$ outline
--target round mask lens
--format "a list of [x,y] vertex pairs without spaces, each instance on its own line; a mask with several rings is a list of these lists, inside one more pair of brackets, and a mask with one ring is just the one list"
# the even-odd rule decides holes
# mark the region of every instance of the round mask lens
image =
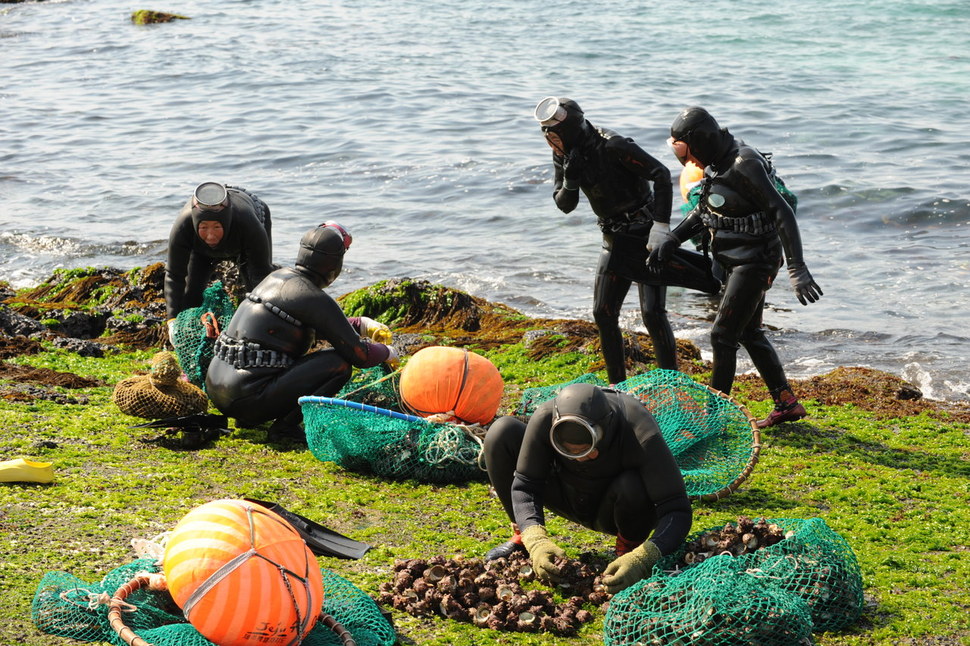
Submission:
[[225,186],[216,182],[206,182],[199,185],[195,190],[194,197],[198,206],[204,210],[218,210],[223,206],[227,196],[227,190]]
[[534,115],[535,119],[540,122],[541,125],[546,126],[556,125],[565,119],[566,115],[566,110],[560,104],[558,98],[554,97],[548,97],[540,101],[536,107]]
[[596,447],[599,437],[599,433],[596,428],[583,418],[572,416],[562,416],[552,426],[550,430],[550,438],[553,448],[562,456],[571,459],[578,459],[588,456]]

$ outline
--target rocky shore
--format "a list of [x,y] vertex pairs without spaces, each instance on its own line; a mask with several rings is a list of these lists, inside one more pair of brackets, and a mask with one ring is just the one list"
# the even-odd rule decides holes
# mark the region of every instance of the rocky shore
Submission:
[[[88,357],[101,357],[127,349],[166,349],[163,289],[164,266],[159,263],[140,269],[90,268],[57,272],[41,284],[17,291],[0,282],[0,397],[12,402],[45,399],[67,403],[80,403],[60,390],[99,385],[91,378],[67,372],[18,366],[8,358],[45,352],[45,343]],[[596,327],[591,321],[529,318],[504,305],[493,303],[447,287],[403,278],[381,282],[337,298],[348,315],[366,315],[391,325],[398,348],[405,356],[429,345],[451,345],[488,350],[522,343],[527,360],[541,361],[557,354],[578,353],[588,359],[589,371],[603,370]],[[925,414],[947,420],[970,422],[970,405],[926,400],[917,388],[892,374],[859,367],[842,367],[825,374],[792,383],[801,398],[825,405],[854,404],[881,419]],[[628,374],[643,372],[655,366],[649,335],[626,330]],[[683,371],[703,380],[710,368],[693,342],[677,340]],[[758,402],[767,398],[763,383],[757,375],[739,375],[734,396],[742,402]],[[236,299],[243,294],[231,265],[223,264],[216,275]]]

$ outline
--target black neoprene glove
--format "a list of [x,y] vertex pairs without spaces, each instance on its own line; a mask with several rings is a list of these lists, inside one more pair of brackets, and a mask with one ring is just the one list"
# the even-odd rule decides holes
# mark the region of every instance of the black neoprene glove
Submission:
[[564,161],[563,174],[564,179],[563,186],[569,190],[579,190],[583,165],[583,158],[578,149],[573,149],[567,156]]
[[790,283],[794,290],[798,299],[802,305],[806,305],[810,302],[815,303],[823,294],[823,292],[814,280],[807,268],[804,262],[790,262],[787,267],[789,275]]

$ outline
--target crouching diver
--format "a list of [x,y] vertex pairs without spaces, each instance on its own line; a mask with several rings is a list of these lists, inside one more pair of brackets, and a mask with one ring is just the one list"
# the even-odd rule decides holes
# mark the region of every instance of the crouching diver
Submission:
[[513,526],[513,538],[487,552],[486,560],[493,560],[523,549],[528,551],[537,576],[553,583],[561,577],[555,560],[565,553],[550,537],[545,527],[544,508],[590,529],[616,536],[615,547],[617,558],[608,565],[602,584],[614,594],[648,576],[657,560],[679,548],[690,529],[693,515],[683,478],[652,414],[635,397],[610,389],[579,383],[566,386],[555,399],[540,405],[527,424],[510,415],[494,421],[484,438],[484,452],[489,478]]
[[201,305],[204,290],[212,277],[216,264],[223,260],[234,260],[247,290],[251,290],[276,267],[272,265],[271,220],[270,208],[259,197],[243,188],[228,186],[215,182],[205,182],[197,186],[192,196],[183,206],[170,231],[164,287],[170,341],[174,344],[173,333],[174,320],[182,310]]
[[[372,367],[385,362],[393,364],[399,359],[396,348],[377,341],[391,341],[388,327],[366,317],[347,318],[335,300],[322,290],[338,277],[342,269],[344,255],[353,240],[345,228],[335,222],[328,222],[306,233],[301,240],[295,267],[276,270],[259,283],[239,306],[226,329],[216,340],[213,359],[207,372],[206,391],[211,401],[221,412],[237,419],[239,426],[250,427],[275,419],[269,430],[269,438],[288,437],[305,440],[299,396],[333,396],[350,378],[353,367]],[[316,341],[327,341],[333,347],[307,353]]]
[[767,417],[757,422],[759,429],[803,418],[807,413],[793,393],[778,356],[762,326],[765,297],[784,261],[787,265],[790,283],[802,305],[817,301],[822,292],[805,265],[799,231],[793,209],[776,188],[772,166],[765,156],[721,128],[707,111],[699,107],[690,107],[683,110],[673,122],[669,142],[680,163],[693,162],[705,170],[698,206],[654,248],[647,262],[650,267],[661,267],[682,242],[707,230],[713,256],[726,272],[725,286],[711,333],[713,356],[712,388],[730,394],[736,370],[736,356],[739,345],[746,349],[773,397],[775,408]]

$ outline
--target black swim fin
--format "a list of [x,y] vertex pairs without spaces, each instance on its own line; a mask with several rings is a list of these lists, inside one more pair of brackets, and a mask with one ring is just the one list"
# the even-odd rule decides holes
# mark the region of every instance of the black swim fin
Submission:
[[198,414],[160,419],[137,425],[129,426],[129,428],[184,428],[217,429],[228,429],[228,417],[224,415],[220,415],[201,413]]
[[722,285],[713,273],[713,264],[710,258],[702,254],[680,247],[674,250],[667,264],[656,272],[647,268],[646,261],[648,256],[644,238],[618,233],[613,236],[613,251],[610,256],[608,269],[634,282],[650,285],[676,286],[699,291],[713,295],[719,293]]
[[267,502],[249,498],[244,499],[248,501],[262,506],[279,515],[292,525],[302,537],[313,554],[320,556],[330,556],[346,559],[360,559],[373,546],[342,535],[319,524],[303,516],[285,509],[277,503]]

